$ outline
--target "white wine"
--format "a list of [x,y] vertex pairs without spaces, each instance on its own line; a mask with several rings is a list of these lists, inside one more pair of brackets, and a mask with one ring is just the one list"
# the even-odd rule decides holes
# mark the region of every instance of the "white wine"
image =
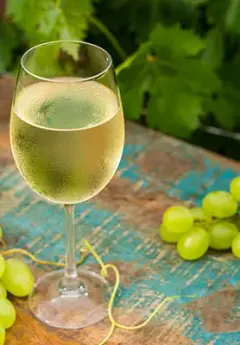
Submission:
[[12,111],[10,128],[12,151],[18,168],[31,187],[42,196],[54,202],[68,204],[81,202],[90,198],[99,193],[107,184],[114,174],[121,158],[124,141],[124,123],[122,109],[115,94],[109,88],[95,81],[76,82],[74,79],[68,78],[53,82],[39,82],[26,87],[17,96]]

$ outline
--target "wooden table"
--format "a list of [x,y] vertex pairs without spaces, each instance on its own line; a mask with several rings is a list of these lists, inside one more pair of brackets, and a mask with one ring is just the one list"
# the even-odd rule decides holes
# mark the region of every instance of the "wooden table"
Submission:
[[[173,301],[163,308],[151,324],[140,330],[132,332],[117,330],[107,344],[114,345],[240,345],[239,297],[237,288],[240,277],[240,263],[228,253],[222,254],[210,253],[201,260],[193,263],[183,262],[177,255],[174,246],[164,244],[160,241],[158,230],[162,213],[169,205],[189,200],[199,205],[203,196],[211,189],[227,189],[231,178],[239,173],[239,164],[211,154],[203,150],[136,125],[132,123],[127,123],[127,135],[124,153],[118,172],[107,188],[93,201],[77,206],[76,211],[76,225],[82,229],[77,232],[77,245],[82,236],[86,237],[97,250],[106,262],[115,262],[120,269],[122,277],[120,294],[117,301],[115,314],[119,321],[128,324],[134,324],[145,318],[157,303],[167,296],[178,295],[183,297]],[[64,242],[63,233],[59,231],[64,221],[64,213],[55,206],[41,199],[28,188],[19,175],[12,161],[9,145],[8,133],[9,101],[12,91],[13,83],[10,79],[0,79],[0,222],[4,230],[8,247],[24,247],[42,258],[54,260],[62,260],[64,253]],[[14,299],[17,312],[17,322],[7,333],[6,345],[97,345],[108,331],[109,323],[107,319],[97,325],[78,331],[67,331],[48,328],[36,321],[29,312],[25,300]],[[88,261],[97,271],[99,267],[90,256]],[[185,298],[186,294],[195,294],[196,298],[192,300]],[[38,273],[42,268],[32,267]]]

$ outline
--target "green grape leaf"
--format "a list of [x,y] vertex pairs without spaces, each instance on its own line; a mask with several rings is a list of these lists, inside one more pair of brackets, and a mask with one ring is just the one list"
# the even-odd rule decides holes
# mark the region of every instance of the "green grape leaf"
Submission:
[[192,91],[201,94],[211,94],[214,92],[218,91],[221,85],[220,81],[217,76],[212,70],[209,65],[205,63],[199,59],[182,59],[177,62],[178,68],[178,74],[182,81],[182,83]]
[[214,29],[209,30],[207,34],[205,50],[203,56],[204,61],[205,61],[214,69],[218,69],[222,64],[224,56],[224,46],[223,33],[218,29],[216,28],[212,28]]
[[123,70],[119,75],[118,80],[120,88],[122,98],[124,113],[127,118],[132,120],[136,120],[140,117],[143,106],[144,96],[145,92],[150,90],[153,80],[153,74],[150,69],[145,59],[137,62],[139,63],[134,64],[128,68]]
[[127,119],[132,120],[136,120],[140,118],[141,113],[143,106],[143,100],[144,94],[142,89],[140,88],[132,88],[126,92],[122,92],[122,98],[124,114]]
[[222,30],[227,30],[226,29],[230,32],[237,34],[240,34],[240,0],[213,0],[209,2],[207,9],[207,18],[210,25],[215,24]]
[[[22,1],[17,0],[9,0],[7,1],[6,14],[8,16],[12,16],[15,22],[20,22],[21,20],[24,16],[24,11],[26,8],[28,0],[20,0]],[[30,20],[32,19],[30,18],[29,18]]]
[[159,24],[157,24],[154,29],[150,35],[150,39],[153,48],[155,52],[161,54],[161,52],[169,52],[173,55],[180,56],[182,55],[187,56],[194,56],[200,52],[204,47],[204,41],[198,36],[189,30],[185,30],[181,29],[179,25],[176,25],[170,28],[166,28]]
[[41,34],[44,36],[49,37],[56,27],[57,23],[58,20],[61,13],[60,9],[55,7],[54,4],[51,4],[51,8],[50,6],[46,11],[44,15],[39,22],[38,29],[37,29],[40,35]]
[[[79,1],[71,0],[62,0],[58,6],[56,5],[56,1],[50,0],[20,0],[9,0],[7,10],[7,14],[18,26],[24,33],[30,46],[46,41],[59,40],[80,40],[85,37],[88,26],[88,19],[93,12],[93,0],[83,0]],[[65,49],[73,58],[77,58],[77,46],[70,45],[66,45]]]
[[233,124],[237,124],[239,122],[240,116],[240,111],[239,113],[240,105],[240,100],[239,96],[240,92],[240,88],[238,88],[234,87],[231,83],[224,83],[223,92],[222,90],[223,97],[225,97],[229,102],[233,108],[234,110],[234,115],[235,123]]
[[134,54],[124,61],[122,65],[117,68],[118,82],[120,88],[124,111],[124,115],[129,119],[136,120],[140,117],[143,106],[145,93],[150,91],[155,79],[156,71],[154,67],[156,67],[154,63],[148,61],[148,57],[150,46],[148,43],[145,43],[140,46],[138,50]]
[[0,50],[1,54],[0,55],[0,73],[2,73],[6,71],[6,70],[10,65],[12,61],[12,59],[13,49],[19,44],[19,40],[15,29],[11,24],[6,23],[2,22],[4,23],[0,23]]
[[[6,3],[8,3],[6,12],[8,16],[10,16],[13,22],[18,24],[19,28],[22,29],[31,44],[41,43],[43,37],[41,31],[39,31],[39,24],[44,17],[48,12],[49,8],[52,8],[54,2],[45,0],[34,1],[22,0],[21,1],[15,0],[10,0]],[[41,33],[40,38],[39,37],[39,32]]]
[[[168,29],[158,23],[150,35],[150,39],[139,50],[127,59],[127,63],[123,63],[119,68],[120,73],[118,77],[120,84],[124,108],[128,118],[135,119],[139,118],[143,104],[148,106],[147,117],[147,122],[150,127],[156,128],[166,133],[185,138],[200,125],[200,116],[204,116],[203,102],[206,97],[210,97],[221,89],[221,83],[217,76],[213,71],[211,65],[203,59],[200,53],[205,51],[205,41],[190,30],[181,29],[178,24]],[[146,99],[150,99],[147,104]],[[148,97],[144,97],[147,93]]]
[[[79,45],[78,44],[74,44],[66,42],[64,42],[61,44],[61,48],[71,56],[72,56],[75,61],[78,59],[79,47]],[[68,38],[64,38],[67,40],[68,40]],[[69,39],[71,40],[70,36]]]
[[207,102],[205,104],[205,110],[212,113],[217,123],[223,128],[227,130],[232,130],[234,126],[234,116],[235,110],[233,104],[230,99],[225,97],[225,96],[220,95],[217,99],[211,99]]
[[219,73],[220,76],[223,81],[223,83],[229,83],[237,90],[239,90],[240,88],[240,54],[236,54],[233,60],[231,61],[225,62],[225,63],[220,70]]
[[149,33],[153,28],[156,22],[161,16],[160,5],[160,0],[145,1],[147,0],[138,0],[137,2],[135,1],[130,4],[128,3],[126,7],[130,12],[131,18],[130,26],[130,30],[136,33],[137,38],[138,42],[142,42],[142,41],[147,39]]
[[201,6],[209,2],[209,0],[184,0],[185,3],[189,5],[197,7],[195,6]]
[[79,1],[71,0],[64,0],[61,2],[62,18],[61,24],[62,28],[60,31],[60,39],[82,39],[85,35],[86,31],[88,27],[88,18],[93,12],[93,6],[91,0],[83,0]]
[[[221,125],[225,128],[230,129],[237,129],[240,124],[240,111],[239,113],[240,105],[240,100],[239,96],[240,92],[240,88],[237,88],[233,83],[224,81],[222,92],[220,95],[223,98],[228,102],[229,106],[226,112],[226,118],[228,114],[229,119],[230,127],[222,123]],[[227,123],[227,118],[226,121]]]
[[[116,69],[116,74],[119,75],[119,73],[125,69],[130,67],[133,63],[137,63],[140,61],[146,61],[147,55],[149,54],[150,48],[150,42],[146,42],[142,44],[141,44],[136,52],[135,52],[123,61]],[[127,77],[126,80],[128,79]]]
[[183,88],[181,80],[173,79],[162,79],[160,78],[151,96],[149,104],[147,122],[149,126],[169,134],[174,135],[180,138],[186,138],[194,130],[199,126],[199,118],[202,114],[201,98],[198,95],[190,93],[185,89]]
[[153,0],[149,1],[143,0],[139,0],[137,1],[129,1],[125,3],[125,7],[126,15],[130,18],[129,27],[130,25],[130,30],[136,34],[138,42],[142,42],[147,39],[149,33],[154,27],[156,23],[161,23],[167,26],[172,25],[176,23],[183,23],[189,27],[190,25],[194,27],[197,20],[198,14],[195,6],[190,6],[183,0]]
[[[64,40],[81,40],[85,37],[88,26],[88,18],[93,12],[93,6],[91,0],[82,0],[77,2],[74,0],[63,0],[61,4],[61,8],[62,14],[60,18],[59,27],[59,39]],[[64,50],[76,60],[78,56],[78,45],[66,44],[65,43]]]
[[229,6],[230,0],[210,0],[207,7],[207,19],[209,24],[215,24],[222,29],[226,28],[225,27],[225,24],[226,14],[228,10]]
[[231,0],[227,11],[226,18],[226,27],[231,31],[234,33],[240,34],[240,0]]
[[234,112],[235,110],[233,105],[228,99],[224,98],[221,98],[216,101],[215,102],[213,114],[214,114],[216,120],[221,127],[228,130],[232,130],[234,126]]

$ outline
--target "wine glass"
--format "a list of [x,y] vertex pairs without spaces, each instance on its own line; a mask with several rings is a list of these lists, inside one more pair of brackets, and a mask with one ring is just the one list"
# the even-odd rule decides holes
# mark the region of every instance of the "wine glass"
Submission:
[[38,45],[28,50],[22,57],[13,100],[10,127],[11,147],[16,164],[20,172],[31,188],[49,201],[64,205],[66,216],[66,262],[64,270],[57,270],[46,274],[39,278],[29,299],[29,306],[34,315],[43,322],[54,327],[70,329],[82,328],[98,322],[107,316],[106,297],[109,292],[109,283],[97,273],[83,268],[77,269],[75,256],[74,204],[86,201],[99,193],[109,182],[117,169],[122,153],[124,142],[124,122],[122,108],[111,56],[103,49],[95,45],[80,41],[54,41]]

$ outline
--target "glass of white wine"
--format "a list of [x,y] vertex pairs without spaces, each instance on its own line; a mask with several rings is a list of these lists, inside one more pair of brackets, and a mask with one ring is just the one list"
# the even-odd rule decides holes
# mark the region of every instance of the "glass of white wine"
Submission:
[[109,283],[97,273],[83,268],[77,269],[75,258],[74,204],[86,201],[99,193],[109,182],[113,176],[120,161],[124,144],[124,122],[122,108],[111,56],[103,49],[95,45],[79,41],[54,41],[41,44],[30,49],[22,57],[13,100],[10,127],[11,147],[16,164],[20,172],[31,188],[46,199],[55,203],[64,205],[66,216],[66,264],[64,270],[57,270],[46,274],[37,280],[34,290],[29,299],[30,309],[39,320],[51,326],[68,329],[82,328],[98,322],[107,315],[106,298],[109,291]]

